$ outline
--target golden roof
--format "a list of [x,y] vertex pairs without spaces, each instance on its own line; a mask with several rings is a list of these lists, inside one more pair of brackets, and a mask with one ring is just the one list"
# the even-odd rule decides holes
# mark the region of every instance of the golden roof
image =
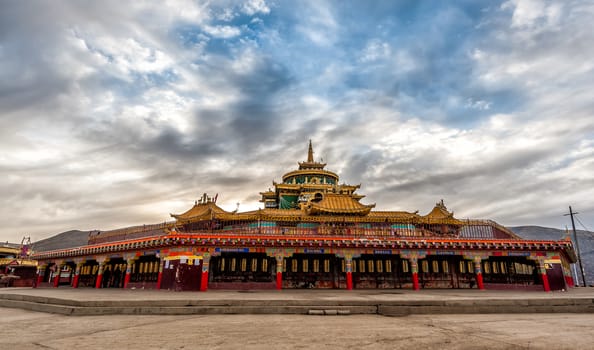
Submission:
[[196,202],[192,208],[185,212],[181,214],[169,214],[173,217],[179,221],[188,222],[186,221],[194,220],[198,221],[211,219],[215,216],[222,214],[230,214],[218,206],[214,202],[210,201],[205,203]]
[[349,195],[329,193],[324,195],[322,200],[318,202],[309,202],[307,205],[307,210],[308,214],[326,213],[339,214],[348,214],[367,215],[376,204],[368,205],[363,205]]
[[463,225],[465,223],[453,217],[454,213],[448,211],[442,199],[441,201],[437,203],[430,213],[422,217],[426,223],[430,224],[433,223],[443,223]]
[[320,201],[310,201],[303,205],[301,209],[289,209],[267,208],[244,212],[228,212],[216,205],[214,201],[204,201],[196,202],[194,206],[182,214],[171,214],[179,224],[217,219],[225,221],[245,221],[260,220],[283,221],[302,221],[306,222],[313,221],[332,221],[337,220],[337,215],[343,216],[340,220],[363,222],[396,222],[416,224],[444,224],[462,226],[466,223],[453,217],[453,213],[448,211],[443,202],[437,203],[431,212],[424,216],[418,215],[418,212],[395,211],[372,211],[376,204],[367,205],[361,204],[358,199],[348,194],[326,193]]

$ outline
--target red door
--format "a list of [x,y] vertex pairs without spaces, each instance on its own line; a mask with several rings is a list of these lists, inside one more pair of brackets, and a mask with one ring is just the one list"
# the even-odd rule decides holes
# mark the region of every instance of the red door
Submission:
[[547,277],[549,282],[550,290],[562,290],[566,288],[565,284],[565,280],[561,264],[557,263],[545,263]]
[[200,291],[202,264],[202,260],[193,260],[193,264],[188,264],[188,260],[169,260],[164,262],[164,266],[161,285],[161,289],[165,289],[179,291]]

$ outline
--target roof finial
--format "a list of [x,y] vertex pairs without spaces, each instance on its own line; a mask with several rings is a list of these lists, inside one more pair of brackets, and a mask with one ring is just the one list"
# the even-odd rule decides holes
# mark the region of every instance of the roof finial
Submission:
[[309,140],[308,157],[307,161],[308,163],[312,163],[314,162],[313,153],[313,149],[311,139]]

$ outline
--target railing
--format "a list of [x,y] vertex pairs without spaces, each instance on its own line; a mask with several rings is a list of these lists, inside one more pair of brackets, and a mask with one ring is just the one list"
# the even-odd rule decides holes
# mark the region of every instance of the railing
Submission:
[[[486,227],[490,227],[492,232],[492,236],[495,238],[507,238],[511,237],[516,238],[521,238],[509,229],[501,225],[494,221],[490,220],[466,220],[466,225],[461,229],[463,230],[466,228],[472,231],[474,227],[475,228]],[[473,237],[471,234],[469,237]]]
[[[237,227],[227,230],[216,229],[212,230],[204,230],[199,232],[207,232],[213,234],[226,234],[254,236],[297,236],[301,237],[314,236],[343,237],[357,237],[380,238],[390,237],[413,238],[462,238],[466,239],[470,238],[481,239],[517,239],[517,236],[500,230],[499,227],[494,227],[488,222],[481,221],[479,225],[469,225],[463,226],[458,232],[442,233],[438,233],[423,227],[411,227],[403,228],[381,227],[366,228],[356,227],[339,227],[323,226],[312,228],[284,227],[273,226],[253,227]],[[196,231],[180,231],[177,233],[193,233]]]
[[[184,231],[178,228],[176,232],[180,234],[206,233],[214,235],[225,235],[229,234],[241,236],[260,237],[276,236],[297,237],[309,237],[316,236],[333,237],[382,239],[387,237],[406,238],[435,238],[488,239],[520,239],[514,233],[492,221],[472,220],[458,230],[445,233],[437,232],[422,226],[405,225],[401,228],[395,228],[389,225],[366,228],[362,227],[322,225],[315,227],[254,226],[253,222],[224,227],[225,228],[216,227],[212,229],[204,229],[197,231]],[[121,229],[101,232],[89,235],[89,244],[97,244],[137,239],[150,236],[155,236],[170,232],[171,228],[175,227],[175,222],[166,222],[158,224],[137,226]]]
[[118,229],[105,231],[94,231],[89,234],[89,244],[100,243],[129,239],[144,237],[165,232],[174,227],[176,221],[170,221],[156,224],[140,225]]

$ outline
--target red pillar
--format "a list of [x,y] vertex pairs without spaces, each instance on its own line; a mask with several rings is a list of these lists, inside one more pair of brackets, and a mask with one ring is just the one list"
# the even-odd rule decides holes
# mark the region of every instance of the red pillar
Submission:
[[37,277],[37,283],[33,286],[36,288],[41,285],[41,284],[43,281],[43,275],[39,274]]
[[161,289],[162,278],[162,274],[163,274],[161,270],[158,273],[158,277],[157,282],[156,289]]
[[57,272],[56,270],[57,274],[58,275],[54,276],[54,277],[53,285],[56,289],[59,285],[61,271],[59,270],[61,270],[58,266]]
[[477,285],[479,290],[485,290],[484,284],[483,281],[483,277],[481,272],[480,272],[476,274]]
[[479,260],[475,260],[474,262],[475,274],[476,278],[477,286],[479,290],[485,290],[482,273],[482,259],[478,258],[475,258]]
[[201,278],[200,291],[207,291],[208,287],[208,270],[205,270],[204,267],[202,271]]
[[126,289],[129,283],[131,275],[129,271],[127,270],[125,275],[123,289]]
[[353,284],[352,273],[351,271],[347,271],[346,274],[346,280],[347,290],[353,290]]
[[542,273],[541,275],[543,283],[543,288],[545,292],[549,292],[551,291],[548,279],[548,277],[545,270],[545,273]]
[[126,269],[124,278],[123,289],[126,289],[130,281],[131,275],[132,267],[134,260],[132,259],[127,259],[126,262]]
[[96,278],[95,288],[97,289],[101,288],[102,277],[103,273],[103,265],[102,263],[99,267],[98,271],[97,280]]
[[33,286],[33,288],[36,288],[40,286],[43,281],[43,279],[44,275],[43,275],[45,268],[46,267],[43,266],[39,267],[37,273],[36,280]]
[[282,281],[283,263],[283,257],[281,256],[276,256],[276,289],[278,290],[282,290]]
[[349,290],[353,290],[354,285],[353,287],[352,268],[352,263],[353,265],[352,259],[352,255],[349,254],[345,255],[345,259],[346,279],[346,289]]
[[72,286],[74,288],[78,288],[79,283],[79,279],[80,271],[82,263],[77,263],[75,266],[75,271],[73,279]]
[[103,274],[98,274],[95,286],[95,288],[99,289],[100,287],[101,289],[102,275]]
[[276,277],[276,289],[278,290],[282,290],[282,272],[278,272],[277,270]]
[[551,291],[550,286],[546,272],[546,266],[544,262],[545,261],[539,260],[537,262],[537,267],[542,280],[543,285],[543,289],[546,293]]
[[411,274],[412,276],[413,290],[418,291],[416,290],[420,290],[418,275],[418,258],[415,256],[409,258]]
[[202,270],[200,287],[200,291],[207,291],[208,287],[208,279],[209,269],[210,255],[211,254],[207,253],[203,256],[202,266]]
[[413,286],[413,290],[417,290],[421,289],[419,287],[418,272],[412,272],[412,278]]

